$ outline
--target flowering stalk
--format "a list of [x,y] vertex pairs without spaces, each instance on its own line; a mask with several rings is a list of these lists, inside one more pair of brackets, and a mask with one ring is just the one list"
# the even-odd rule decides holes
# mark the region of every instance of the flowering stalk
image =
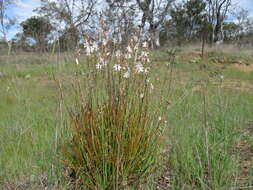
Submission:
[[[146,181],[151,175],[156,166],[161,144],[161,135],[162,117],[158,117],[159,112],[153,112],[152,104],[152,90],[154,87],[151,81],[149,64],[150,64],[147,42],[144,42],[141,47],[140,39],[135,36],[130,40],[128,45],[123,49],[117,47],[123,46],[114,41],[113,48],[119,48],[116,50],[111,48],[108,32],[101,31],[100,37],[104,37],[99,42],[91,41],[87,41],[89,45],[85,45],[86,55],[89,59],[88,67],[86,68],[88,75],[82,76],[82,80],[78,80],[74,86],[76,98],[76,102],[74,111],[70,111],[71,129],[70,127],[71,139],[63,145],[64,165],[74,171],[76,178],[71,180],[76,183],[92,189],[123,189],[131,186],[136,188]],[[107,27],[102,26],[101,30]]]

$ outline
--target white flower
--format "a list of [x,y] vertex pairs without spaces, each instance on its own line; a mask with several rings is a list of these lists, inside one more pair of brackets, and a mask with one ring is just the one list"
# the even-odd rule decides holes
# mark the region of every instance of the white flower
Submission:
[[148,52],[144,51],[142,51],[141,54],[142,57],[147,57],[148,56]]
[[150,78],[148,78],[147,77],[146,82],[151,84],[150,85],[151,90],[155,89],[154,88],[153,84],[150,82]]
[[133,36],[133,39],[136,43],[138,41],[138,37],[137,36]]
[[88,56],[91,55],[91,54],[93,51],[92,47],[88,45],[87,47],[86,45],[86,53]]
[[107,45],[107,41],[108,40],[104,39],[102,41],[103,46],[106,46]]
[[155,89],[154,88],[153,84],[151,82],[150,84],[151,90]]
[[117,39],[115,37],[113,40],[114,45],[115,44],[117,44]]
[[126,58],[124,59],[131,59],[132,55],[131,57],[131,54],[127,53],[127,55],[126,53],[124,57]]
[[147,74],[149,72],[149,68],[144,68],[144,71],[143,72]]
[[106,66],[107,65],[107,61],[105,60],[103,59],[105,58],[100,57],[99,60],[99,64],[102,66]]
[[94,51],[98,51],[98,45],[95,41],[92,46]]
[[79,60],[76,58],[75,60],[77,65],[79,65]]
[[222,74],[220,77],[223,81],[224,77]]
[[140,98],[144,98],[144,93],[141,93],[140,96]]
[[161,121],[162,119],[162,117],[160,115],[158,118],[158,121]]
[[121,57],[121,51],[119,50],[118,49],[115,53],[115,55],[117,58]]
[[98,63],[97,65],[96,63],[96,69],[98,70],[102,69],[102,65]]
[[124,73],[123,76],[125,78],[129,78],[130,76],[130,72],[128,71]]
[[138,51],[138,44],[136,44],[133,49],[136,51],[137,49]]
[[119,64],[115,64],[113,67],[115,71],[120,71],[121,70],[121,66]]
[[143,42],[142,47],[144,48],[148,48],[148,44],[145,40],[145,42]]
[[87,41],[84,45],[85,50],[86,48],[86,53],[88,56],[92,54],[90,53],[92,53],[98,50],[98,46],[96,42],[91,43],[91,44],[88,42]]
[[127,46],[127,49],[128,53],[132,53],[132,48],[129,46]]
[[144,72],[145,69],[144,68],[142,64],[138,62],[135,66],[136,68],[136,72],[139,73]]

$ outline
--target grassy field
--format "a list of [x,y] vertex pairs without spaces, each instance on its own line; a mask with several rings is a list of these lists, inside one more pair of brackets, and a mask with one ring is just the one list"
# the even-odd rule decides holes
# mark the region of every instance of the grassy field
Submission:
[[[161,162],[152,179],[144,189],[169,189],[178,190],[201,189],[206,190],[253,189],[253,75],[253,52],[236,50],[232,48],[218,49],[209,49],[204,58],[200,58],[200,49],[193,47],[189,48],[176,49],[176,58],[174,62],[169,62],[167,48],[152,52],[151,60],[152,64],[151,72],[154,79],[155,90],[161,88],[161,78],[166,75],[170,76],[170,80],[166,87],[171,88],[170,93],[167,98],[169,107],[168,118],[163,150],[161,154]],[[63,170],[59,158],[59,143],[66,134],[65,127],[68,122],[68,115],[61,99],[57,80],[63,85],[64,100],[70,103],[72,99],[68,95],[71,83],[71,78],[75,75],[76,67],[74,56],[68,55],[55,56],[51,55],[28,55],[0,56],[0,189],[42,189],[46,187],[50,189],[65,189],[67,185],[62,177]],[[81,58],[79,71],[85,70],[85,63]]]

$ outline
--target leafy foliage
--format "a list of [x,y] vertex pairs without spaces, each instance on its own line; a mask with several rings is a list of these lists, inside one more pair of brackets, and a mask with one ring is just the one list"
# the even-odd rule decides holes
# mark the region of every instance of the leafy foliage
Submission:
[[41,50],[44,48],[48,41],[47,42],[47,38],[49,34],[53,29],[53,27],[50,22],[46,18],[42,17],[33,17],[29,18],[21,24],[21,25],[23,29],[23,35],[27,38],[31,38],[35,41],[37,45],[40,49]]

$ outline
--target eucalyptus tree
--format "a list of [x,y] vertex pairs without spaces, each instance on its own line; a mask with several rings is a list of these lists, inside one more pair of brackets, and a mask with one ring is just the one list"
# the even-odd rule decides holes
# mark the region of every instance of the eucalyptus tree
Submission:
[[46,46],[48,43],[48,36],[53,29],[53,27],[49,21],[49,20],[44,17],[38,17],[34,16],[29,18],[23,22],[21,24],[23,31],[23,35],[26,39],[29,38],[35,41],[35,44],[37,48],[37,50],[41,51],[41,52],[46,50]]
[[199,37],[199,34],[202,32],[204,15],[206,14],[206,4],[204,0],[189,0],[186,2],[178,3],[173,6],[170,11],[171,21],[172,26],[170,27],[174,27],[175,31],[174,30],[173,36],[177,38],[179,44],[180,44],[184,41],[191,41],[197,37]]
[[7,15],[7,8],[9,8],[15,2],[12,0],[0,0],[0,36],[4,42],[5,43],[8,45],[8,55],[10,54],[11,48],[11,41],[8,41],[7,36],[8,30],[16,23],[16,19],[13,17],[9,17],[11,16]]
[[3,40],[7,41],[7,33],[8,31],[11,27],[12,26],[16,23],[16,19],[13,17],[7,15],[7,8],[9,8],[13,3],[14,5],[14,1],[12,0],[0,0],[0,32],[2,36]]
[[205,0],[207,1],[208,15],[208,20],[211,26],[210,41],[211,43],[215,42],[218,43],[222,43],[224,40],[224,34],[223,29],[224,21],[232,4],[232,0]]
[[148,23],[148,30],[150,35],[151,41],[151,46],[154,47],[159,47],[160,45],[160,35],[159,37],[160,32],[159,28],[164,21],[169,12],[169,9],[172,4],[175,0],[136,0],[137,3],[139,8],[142,13],[141,24],[141,28],[145,28],[146,23]]
[[106,7],[103,11],[103,15],[111,34],[112,38],[114,38],[114,40],[121,41],[122,43],[126,43],[131,37],[132,32],[137,28],[137,21],[138,15],[137,11],[138,7],[136,6],[136,2],[132,0],[106,0]]
[[61,36],[64,36],[66,39],[66,41],[71,42],[69,45],[71,49],[75,48],[79,42],[82,34],[83,29],[88,22],[91,17],[95,14],[95,7],[97,0],[63,0],[59,1],[53,0],[41,0],[41,5],[37,10],[38,13],[48,18],[53,22],[54,22],[57,27],[58,25],[58,31],[61,32]]

